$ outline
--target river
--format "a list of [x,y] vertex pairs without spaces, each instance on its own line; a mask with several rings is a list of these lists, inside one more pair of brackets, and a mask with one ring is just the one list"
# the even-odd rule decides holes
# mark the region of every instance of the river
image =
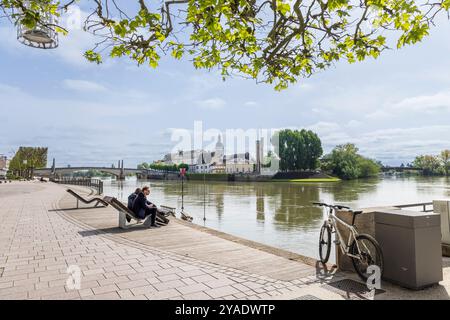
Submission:
[[[275,182],[244,183],[238,182],[207,182],[205,186],[201,181],[192,181],[184,183],[184,210],[193,217],[195,223],[248,239],[311,257],[318,257],[318,233],[323,220],[322,209],[310,205],[313,200],[341,204],[356,208],[426,202],[438,199],[450,199],[450,178],[440,177],[384,177],[384,178],[328,183],[297,183]],[[131,178],[124,181],[104,180],[104,194],[119,198],[124,201],[135,188],[145,185],[151,185],[150,201],[175,207],[181,209],[181,181],[145,181]],[[205,214],[206,220],[202,221]]]

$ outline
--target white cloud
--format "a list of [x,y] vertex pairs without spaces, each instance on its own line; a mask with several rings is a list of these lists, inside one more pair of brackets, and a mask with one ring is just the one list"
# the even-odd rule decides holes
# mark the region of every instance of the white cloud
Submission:
[[314,124],[307,127],[307,129],[312,130],[321,135],[329,134],[340,130],[340,125],[336,123],[332,122],[327,122],[321,121],[319,122]]
[[72,65],[79,66],[85,66],[94,65],[86,60],[83,55],[86,50],[90,49],[94,45],[95,41],[93,36],[81,30],[74,30],[69,32],[68,36],[60,36],[60,43],[58,48],[54,49],[54,54],[67,63]]
[[346,125],[346,127],[351,128],[355,128],[360,127],[363,123],[360,121],[354,120],[350,120]]
[[377,111],[370,113],[365,116],[366,119],[373,120],[381,120],[390,118],[393,116],[392,112],[388,112],[383,110],[377,110]]
[[204,109],[217,110],[223,108],[226,104],[226,103],[223,99],[219,98],[210,98],[212,99],[201,100],[203,101],[198,101],[197,104],[198,106]]
[[305,80],[300,80],[303,81],[298,84],[298,88],[303,91],[308,91],[313,89],[315,87],[311,84],[303,82]]
[[332,115],[332,112],[323,107],[319,108],[313,108],[310,110],[318,116],[321,117],[328,117]]
[[[93,47],[95,43],[94,36],[82,30],[71,30],[67,36],[59,35],[59,45],[56,49],[46,50],[35,49],[24,45],[18,42],[16,38],[16,31],[14,26],[8,25],[5,27],[0,27],[0,37],[2,40],[0,43],[0,49],[4,51],[25,57],[45,57],[49,59],[53,58],[64,61],[65,63],[79,67],[86,67],[95,65],[86,60],[83,55],[85,51]],[[109,58],[105,64],[107,66],[111,63]]]
[[393,107],[399,110],[404,111],[426,112],[429,113],[450,112],[450,91],[440,92],[430,95],[421,95],[404,99],[394,104],[393,103]]
[[426,126],[407,128],[390,128],[371,131],[354,138],[352,142],[357,144],[365,155],[376,158],[383,161],[388,161],[395,164],[412,161],[417,155],[438,153],[442,150],[450,147],[450,125],[431,125]]
[[65,79],[63,82],[65,87],[69,89],[81,92],[103,92],[107,91],[106,87],[97,83],[90,81],[83,80]]
[[17,52],[17,49],[20,49],[23,45],[18,42],[17,39],[17,32],[13,26],[7,26],[5,27],[0,27],[0,37],[2,40],[0,43],[0,48],[9,52]]
[[346,129],[358,123],[358,127],[362,125],[360,121],[353,120],[343,127],[336,123],[330,122],[319,122],[313,125],[306,127],[319,134],[324,148],[324,152],[328,153],[334,146],[345,143],[355,143],[363,155],[380,160],[389,164],[394,164],[398,165],[403,162],[410,162],[418,155],[432,153],[436,154],[442,150],[450,148],[450,125],[429,125],[407,128],[390,128],[371,130],[367,130],[363,132],[349,134]]
[[253,101],[248,101],[244,103],[244,106],[249,107],[254,107],[259,105],[257,102]]
[[13,95],[17,94],[22,93],[22,90],[18,87],[16,87],[5,84],[0,83],[0,95],[4,94],[7,95]]
[[[3,124],[0,128],[0,152],[5,152],[20,145],[44,145],[50,148],[51,157],[55,156],[60,165],[79,163],[84,165],[95,162],[106,166],[111,161],[129,157],[128,163],[133,164],[146,159],[146,154],[152,155],[159,151],[158,147],[153,151],[146,148],[135,148],[127,145],[137,141],[152,144],[165,143],[161,137],[155,137],[152,131],[151,122],[146,120],[154,116],[159,107],[158,102],[145,99],[130,103],[127,97],[102,95],[101,99],[84,99],[83,95],[77,94],[69,98],[62,98],[45,95],[41,96],[35,95],[20,88],[0,83],[0,109],[2,113]],[[136,119],[142,119],[141,124],[126,128],[122,123],[134,123]]]

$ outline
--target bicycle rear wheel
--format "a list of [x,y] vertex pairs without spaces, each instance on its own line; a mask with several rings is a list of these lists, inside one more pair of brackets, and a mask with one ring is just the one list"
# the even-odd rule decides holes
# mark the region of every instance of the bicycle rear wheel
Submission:
[[372,236],[365,234],[361,234],[356,236],[356,240],[354,240],[350,248],[349,252],[353,255],[357,256],[358,258],[351,257],[352,261],[355,270],[362,280],[366,281],[371,274],[372,273],[367,273],[367,268],[372,265],[378,266],[382,276],[383,270],[383,257],[382,252],[380,246],[376,240]]
[[320,259],[323,264],[327,263],[329,259],[331,248],[332,239],[331,234],[331,226],[326,222],[324,222],[320,232],[319,247],[319,251]]

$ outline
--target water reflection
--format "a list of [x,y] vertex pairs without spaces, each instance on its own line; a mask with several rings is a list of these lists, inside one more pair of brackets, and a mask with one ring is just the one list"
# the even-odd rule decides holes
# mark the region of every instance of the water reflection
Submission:
[[331,184],[327,184],[323,189],[330,193],[332,193],[333,197],[333,201],[331,202],[348,203],[357,202],[361,194],[371,194],[375,193],[378,187],[381,180],[380,178],[373,178],[369,179],[359,180],[344,181],[340,183]]
[[[318,232],[323,220],[322,210],[312,205],[313,201],[323,201],[343,204],[356,208],[432,201],[434,199],[450,198],[450,178],[440,178],[405,177],[401,178],[387,177],[389,178],[338,182],[338,183],[303,184],[297,183],[244,183],[222,182],[185,182],[184,207],[187,212],[194,217],[194,222],[232,234],[313,257],[317,256]],[[152,186],[151,200],[156,203],[177,207],[178,212],[181,208],[181,183],[177,181],[142,181],[132,180],[120,181],[110,180],[104,182],[104,193],[124,200],[137,187],[147,184]],[[205,213],[206,221],[202,221]]]
[[312,202],[316,202],[320,200],[320,189],[306,185],[283,183],[277,187],[280,194],[279,200],[277,202],[275,211],[274,220],[282,224],[295,225],[300,226],[303,228],[308,228],[317,225],[318,221],[322,219],[322,210],[312,205]]

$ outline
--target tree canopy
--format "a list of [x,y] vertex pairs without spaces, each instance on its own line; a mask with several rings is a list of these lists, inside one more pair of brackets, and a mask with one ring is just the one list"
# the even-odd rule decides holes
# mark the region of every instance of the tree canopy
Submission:
[[11,160],[9,166],[9,170],[13,175],[22,177],[23,178],[33,178],[33,170],[39,168],[44,168],[47,164],[47,160],[48,148],[44,147],[20,147],[17,151],[14,156]]
[[358,149],[354,144],[348,143],[349,144],[339,145],[334,148],[330,154],[325,155],[321,162],[322,169],[329,171],[340,178],[349,180],[352,179],[363,178],[376,176],[380,171],[381,165],[374,160],[364,157],[358,153]]
[[323,152],[320,138],[312,131],[303,129],[299,131],[295,130],[285,129],[278,132],[279,154],[280,159],[279,168],[282,171],[312,170],[318,168],[319,160]]
[[136,167],[139,169],[151,169],[163,171],[167,171],[178,172],[181,168],[185,168],[187,172],[189,169],[189,165],[184,163],[178,164],[180,165],[175,164],[153,163],[149,163],[143,162]]
[[414,166],[422,170],[422,174],[427,175],[448,175],[450,168],[450,150],[444,150],[438,155],[421,155],[417,156],[413,162]]
[[[157,1],[135,0],[127,1],[101,0],[0,0],[0,9],[15,23],[20,23],[30,28],[36,25],[46,25],[45,15],[49,13],[56,16],[78,3],[88,4],[91,9],[84,23],[84,30],[98,36],[98,42],[92,49],[85,52],[85,57],[92,62],[101,63],[106,55],[113,57],[126,56],[140,64],[148,64],[155,69],[162,55],[171,54],[176,60],[188,55],[195,68],[211,69],[217,68],[225,78],[231,75],[238,75],[255,79],[260,82],[270,83],[280,90],[304,77],[308,77],[340,60],[345,60],[351,63],[370,57],[377,58],[390,44],[387,37],[393,38],[393,45],[399,48],[422,40],[439,16],[449,14],[450,0],[233,0],[173,0]],[[68,32],[60,25],[47,25],[61,33]]]

